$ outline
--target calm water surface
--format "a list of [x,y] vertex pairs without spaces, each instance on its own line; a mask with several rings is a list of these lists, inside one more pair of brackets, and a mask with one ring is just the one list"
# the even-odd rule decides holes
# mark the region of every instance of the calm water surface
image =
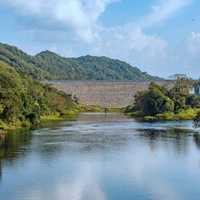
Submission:
[[3,200],[134,200],[200,200],[200,136],[192,131],[192,122],[170,122],[148,123],[137,122],[120,114],[89,114],[81,114],[77,120],[72,122],[60,122],[48,128],[44,128],[27,133],[16,134],[18,133],[9,134],[5,141],[4,147],[0,151],[0,199]]

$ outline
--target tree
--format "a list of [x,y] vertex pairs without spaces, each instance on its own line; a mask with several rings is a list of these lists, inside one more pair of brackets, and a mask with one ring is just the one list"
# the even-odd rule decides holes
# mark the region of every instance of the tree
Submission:
[[180,109],[184,109],[186,106],[186,99],[189,95],[189,90],[192,85],[193,85],[193,81],[189,79],[185,78],[178,78],[176,81],[175,85],[174,86],[169,92],[169,97],[174,101],[175,107],[175,112],[178,112]]
[[44,85],[34,80],[22,73],[17,71],[6,64],[0,61],[0,122],[9,124],[10,123],[14,124],[17,122],[30,122],[31,125],[35,126],[40,122],[40,118],[44,115],[61,114],[61,115],[74,108],[76,105],[71,96],[58,91],[58,90],[54,89],[49,86]]
[[149,90],[145,92],[140,92],[136,94],[135,99],[135,110],[140,110],[145,115],[154,115],[166,112],[173,112],[174,108],[174,104],[172,100],[164,94],[164,89],[158,85],[154,83],[151,83],[149,87]]
[[193,108],[200,108],[200,97],[195,95],[189,95],[186,99],[186,105],[188,105],[192,107]]
[[200,126],[200,112],[198,112],[194,120],[193,121],[194,126],[195,128],[199,128]]

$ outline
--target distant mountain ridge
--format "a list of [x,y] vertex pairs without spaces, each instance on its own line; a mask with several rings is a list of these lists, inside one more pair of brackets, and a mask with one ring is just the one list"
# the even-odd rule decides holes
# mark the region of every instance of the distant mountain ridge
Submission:
[[161,78],[153,76],[141,71],[136,67],[134,67],[127,63],[116,59],[112,59],[104,56],[100,57],[94,56],[89,55],[76,58],[66,58],[59,55],[53,52],[49,51],[44,51],[34,56],[31,56],[16,47],[5,44],[0,43],[0,59],[16,69],[19,72],[25,73],[35,79],[40,80],[97,80],[120,81],[124,81],[128,80],[133,81],[148,81],[161,80]]

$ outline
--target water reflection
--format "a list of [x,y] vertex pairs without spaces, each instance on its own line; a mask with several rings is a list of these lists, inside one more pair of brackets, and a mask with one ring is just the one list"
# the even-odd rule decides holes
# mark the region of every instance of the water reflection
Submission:
[[172,128],[167,130],[148,129],[142,130],[143,129],[136,130],[139,132],[138,136],[142,139],[148,144],[152,151],[156,151],[156,147],[161,144],[163,147],[172,149],[173,147],[174,152],[178,154],[183,154],[183,155],[187,153],[189,147],[190,137],[190,136],[194,135],[193,130],[177,129]]
[[200,192],[198,187],[200,183],[200,136],[192,130],[192,123],[188,122],[142,123],[118,114],[90,114],[81,115],[75,122],[60,122],[49,128],[43,128],[30,133],[12,134],[7,136],[4,148],[0,150],[1,154],[0,171],[3,174],[0,182],[0,193],[2,198],[8,200],[38,200],[42,199],[55,200],[61,200],[65,199],[76,200],[113,200],[118,199],[161,200],[198,199]]
[[195,143],[199,150],[200,148],[200,134],[196,133],[198,134],[194,134],[193,138]]
[[30,132],[24,131],[20,131],[22,132],[15,131],[17,132],[8,133],[5,138],[2,142],[0,150],[0,159],[4,159],[5,158],[10,161],[17,159],[18,154],[19,155],[23,156],[23,153],[27,153],[26,152],[25,148],[23,151],[23,147],[26,145],[30,145],[31,140],[31,136]]
[[0,182],[2,178],[2,161],[0,159]]

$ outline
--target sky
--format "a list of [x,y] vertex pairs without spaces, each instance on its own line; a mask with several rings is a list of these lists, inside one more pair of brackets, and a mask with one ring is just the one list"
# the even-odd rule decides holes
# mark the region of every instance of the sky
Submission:
[[53,51],[67,57],[76,57],[86,55],[107,56],[113,58],[120,59],[129,63],[148,73],[166,78],[175,73],[183,73],[195,78],[200,78],[200,0],[47,0],[0,0],[0,21],[1,25],[0,36],[0,42],[14,45],[34,56],[41,51],[48,50]]

